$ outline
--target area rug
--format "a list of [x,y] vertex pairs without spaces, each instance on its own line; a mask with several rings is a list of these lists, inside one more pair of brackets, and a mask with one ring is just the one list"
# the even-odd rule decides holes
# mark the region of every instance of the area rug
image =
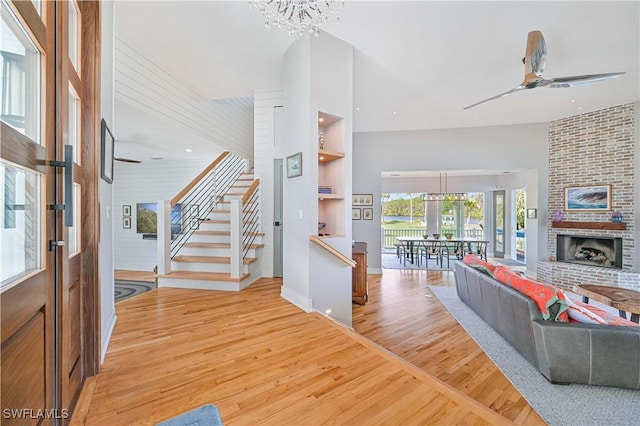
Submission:
[[491,261],[497,263],[507,266],[526,266],[526,264],[522,262],[512,259],[504,259],[492,258]]
[[423,261],[419,266],[412,263],[407,259],[406,263],[401,259],[399,259],[395,253],[391,254],[382,253],[382,269],[407,269],[430,270],[453,270],[455,261],[450,258],[449,267],[448,269],[446,260],[443,262],[445,267],[441,268],[437,263],[435,258],[428,259],[428,263],[426,266]]
[[151,282],[134,281],[124,280],[115,280],[114,282],[115,302],[131,297],[135,296],[156,288],[155,283]]
[[550,425],[637,425],[640,418],[640,391],[624,389],[573,384],[569,385],[554,385],[550,383],[504,339],[458,298],[455,287],[429,286],[431,291],[492,360],[530,404],[543,418]]
[[198,408],[187,412],[157,424],[157,426],[224,426],[217,407],[210,405],[205,405]]

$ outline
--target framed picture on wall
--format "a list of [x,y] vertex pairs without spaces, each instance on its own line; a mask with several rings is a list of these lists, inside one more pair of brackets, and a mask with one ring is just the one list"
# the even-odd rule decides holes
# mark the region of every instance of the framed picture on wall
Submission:
[[125,216],[127,217],[123,217],[123,229],[131,229],[131,217],[129,216]]
[[302,175],[302,153],[300,152],[287,157],[286,162],[287,178],[297,177]]
[[352,194],[352,205],[355,206],[372,206],[373,204],[373,195],[371,194]]
[[114,157],[114,138],[107,126],[106,122],[103,118],[101,121],[101,145],[100,168],[100,177],[109,184],[113,183]]
[[363,216],[363,220],[373,220],[373,208],[363,208],[362,210]]
[[131,205],[123,205],[123,216],[131,216]]
[[526,210],[527,212],[527,218],[530,219],[536,219],[537,217],[537,209],[533,208],[530,208]]
[[352,208],[352,220],[361,220],[361,209],[359,208]]
[[594,186],[565,187],[565,210],[588,211],[607,211],[611,210],[611,185],[598,185]]

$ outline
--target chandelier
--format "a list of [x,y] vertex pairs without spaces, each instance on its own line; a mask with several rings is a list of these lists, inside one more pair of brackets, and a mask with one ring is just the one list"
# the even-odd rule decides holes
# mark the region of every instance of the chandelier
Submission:
[[345,1],[323,0],[251,0],[251,4],[259,10],[265,17],[265,26],[268,30],[272,25],[278,28],[284,28],[288,30],[290,35],[303,36],[305,32],[313,33],[317,38],[319,35],[319,27],[324,24],[333,16],[338,22],[340,17],[340,12],[344,5]]
[[434,193],[427,193],[422,195],[423,201],[441,201],[445,200],[458,201],[463,201],[467,199],[467,193],[452,193],[448,192],[447,187],[448,187],[447,174],[444,174],[445,178],[445,189],[443,193],[442,188],[442,173],[440,173],[440,192]]

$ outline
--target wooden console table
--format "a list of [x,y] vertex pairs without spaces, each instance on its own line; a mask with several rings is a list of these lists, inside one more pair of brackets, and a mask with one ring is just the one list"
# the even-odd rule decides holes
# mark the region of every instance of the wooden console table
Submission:
[[356,262],[356,266],[352,270],[352,298],[353,302],[362,305],[366,304],[368,297],[367,274],[367,242],[356,242],[352,249],[352,259]]
[[640,323],[640,292],[630,289],[618,287],[587,284],[573,286],[574,292],[583,296],[583,302],[588,303],[590,298],[606,305],[619,309],[619,316],[626,319],[626,312],[631,312],[631,322]]

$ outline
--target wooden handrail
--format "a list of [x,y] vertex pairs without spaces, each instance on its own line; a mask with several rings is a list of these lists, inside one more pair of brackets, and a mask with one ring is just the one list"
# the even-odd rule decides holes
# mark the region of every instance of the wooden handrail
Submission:
[[224,151],[208,166],[183,189],[174,197],[170,200],[170,206],[173,207],[196,185],[214,168],[226,157],[229,155],[229,151]]
[[329,252],[330,253],[346,264],[351,267],[356,267],[357,263],[352,259],[346,256],[336,249],[328,244],[316,235],[311,235],[310,240]]
[[242,198],[242,203],[244,206],[256,190],[259,185],[260,181],[259,179],[255,179],[245,193]]

